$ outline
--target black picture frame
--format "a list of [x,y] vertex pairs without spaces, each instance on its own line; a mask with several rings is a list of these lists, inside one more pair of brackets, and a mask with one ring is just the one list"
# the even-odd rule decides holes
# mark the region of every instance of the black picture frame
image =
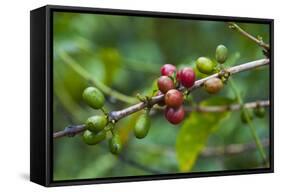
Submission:
[[[30,110],[30,175],[30,180],[41,185],[46,186],[78,185],[87,184],[122,182],[170,179],[197,177],[219,176],[264,173],[274,173],[274,140],[273,136],[274,128],[273,120],[274,114],[274,87],[273,83],[274,57],[274,19],[268,19],[222,16],[204,15],[199,15],[178,13],[156,12],[129,10],[107,9],[95,8],[49,5],[30,11],[30,56],[31,70]],[[55,11],[105,14],[165,18],[173,18],[198,20],[231,21],[257,23],[270,24],[270,30],[270,76],[270,148],[269,152],[270,168],[229,171],[222,171],[191,173],[165,174],[149,176],[141,176],[121,177],[94,179],[55,181],[52,180],[53,168],[53,139],[52,135],[53,131],[52,124],[53,120],[52,115],[53,91],[52,87],[53,83],[52,73],[53,44],[52,23],[54,10]]]

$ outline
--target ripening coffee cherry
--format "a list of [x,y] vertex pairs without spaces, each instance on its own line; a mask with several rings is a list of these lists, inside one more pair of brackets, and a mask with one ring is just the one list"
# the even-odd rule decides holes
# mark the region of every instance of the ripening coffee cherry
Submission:
[[213,94],[218,93],[223,87],[223,81],[222,83],[221,79],[214,77],[216,78],[212,78],[208,80],[204,83],[204,87],[205,89],[208,93]]
[[[244,123],[248,123],[248,119],[249,121],[251,121],[253,120],[253,112],[250,110],[242,110],[240,114],[241,121]],[[248,117],[248,118],[247,120],[247,115]]]
[[177,79],[184,87],[189,88],[193,86],[195,81],[196,75],[195,77],[195,73],[193,69],[189,67],[186,67],[184,68],[179,71],[178,71],[177,75]]
[[172,76],[175,71],[176,73],[176,67],[174,65],[170,64],[166,64],[161,67],[161,72],[162,76]]
[[172,124],[178,124],[184,119],[185,113],[183,106],[178,107],[180,108],[174,108],[166,107],[165,112],[165,118]]
[[163,93],[165,93],[171,89],[175,88],[174,87],[174,83],[172,79],[167,76],[161,76],[160,78],[159,76],[157,83],[159,90]]
[[177,108],[181,106],[184,100],[184,96],[183,96],[182,92],[179,91],[175,89],[172,89],[168,91],[165,95],[165,104],[169,107]]
[[105,115],[96,115],[98,116],[93,116],[88,118],[85,124],[87,129],[91,131],[96,133],[104,129],[107,124],[107,119]]
[[91,107],[95,109],[99,109],[103,107],[105,100],[103,93],[98,89],[94,87],[89,87],[85,89],[82,96],[83,96],[84,101]]
[[205,57],[199,57],[196,61],[196,66],[199,71],[204,74],[208,74],[206,75],[212,74],[214,69],[215,65],[209,58]]
[[86,144],[90,145],[94,145],[99,143],[100,142],[105,139],[106,135],[106,132],[105,131],[101,131],[97,133],[92,132],[88,130],[86,130],[85,132],[84,130],[83,136],[83,140]]
[[[160,102],[158,102],[159,107],[160,106],[164,106],[165,104],[165,100],[164,99]],[[156,95],[157,96],[162,95],[162,92],[160,91],[158,91]]]
[[216,57],[216,60],[221,64],[222,64],[227,60],[228,52],[227,48],[223,45],[218,45],[216,49],[216,55],[215,53]]
[[112,154],[116,154],[116,155],[120,153],[122,149],[122,146],[119,135],[118,134],[114,134],[110,140],[109,141],[109,147],[110,151]]
[[254,109],[255,116],[260,117],[258,118],[263,118],[265,115],[265,108],[264,107],[260,107],[260,106]]
[[142,114],[138,119],[134,128],[134,134],[136,138],[141,139],[145,137],[148,133],[150,128],[150,124],[151,124],[149,115],[146,113],[144,114]]

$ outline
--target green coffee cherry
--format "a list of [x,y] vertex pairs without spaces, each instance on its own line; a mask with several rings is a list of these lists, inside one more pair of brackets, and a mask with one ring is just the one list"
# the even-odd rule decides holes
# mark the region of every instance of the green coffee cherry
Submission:
[[83,140],[86,144],[90,145],[94,145],[100,142],[105,139],[106,135],[106,132],[105,131],[101,131],[97,133],[92,132],[88,130],[86,130],[85,132],[84,130],[83,136]]
[[94,87],[89,87],[85,89],[82,96],[83,96],[84,101],[91,107],[95,109],[99,109],[103,107],[105,100],[103,93],[98,89]]
[[134,134],[136,138],[140,139],[144,138],[148,134],[150,127],[151,122],[150,121],[149,115],[146,113],[144,114],[142,114],[138,119],[134,128]]
[[263,107],[259,107],[255,108],[254,112],[257,117],[262,118],[265,116],[265,108]]
[[196,66],[199,71],[204,74],[208,74],[208,75],[213,73],[213,72],[215,65],[209,58],[205,57],[199,57],[196,61]]
[[221,64],[223,64],[226,60],[228,55],[228,51],[226,47],[223,45],[218,45],[216,49],[216,60]]
[[[253,112],[250,110],[244,109],[246,110],[242,110],[240,116],[242,122],[244,123],[248,123],[248,121],[249,120],[250,121],[254,120],[253,119]],[[248,116],[249,119],[247,120],[247,114]]]
[[118,134],[114,134],[110,140],[109,141],[109,148],[111,153],[116,155],[120,153],[122,149],[122,146],[119,135]]
[[104,128],[107,124],[107,119],[105,115],[100,115],[102,116],[93,116],[88,118],[85,124],[87,129],[91,131],[96,133],[104,129]]

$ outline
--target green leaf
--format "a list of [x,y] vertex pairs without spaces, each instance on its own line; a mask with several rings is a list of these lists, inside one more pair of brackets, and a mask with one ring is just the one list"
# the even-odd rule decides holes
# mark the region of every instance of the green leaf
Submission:
[[[180,171],[190,171],[195,163],[197,158],[201,151],[204,147],[208,139],[209,135],[219,127],[219,123],[225,118],[226,118],[229,113],[230,112],[212,113],[192,112],[188,118],[186,119],[177,136],[176,147],[177,158],[179,166]],[[212,98],[204,101],[199,104],[203,106],[214,105],[226,105],[234,102],[232,100],[227,98],[217,97]]]

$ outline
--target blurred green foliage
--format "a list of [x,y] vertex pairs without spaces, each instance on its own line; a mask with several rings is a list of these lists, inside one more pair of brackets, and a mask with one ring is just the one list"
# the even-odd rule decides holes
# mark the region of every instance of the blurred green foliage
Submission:
[[[82,100],[82,91],[94,83],[76,70],[61,56],[62,50],[66,53],[85,71],[97,82],[131,97],[135,97],[137,93],[151,95],[155,85],[155,80],[160,74],[160,67],[166,63],[172,63],[178,67],[187,66],[195,67],[194,61],[200,56],[206,56],[214,59],[216,46],[222,44],[227,46],[230,54],[225,66],[230,66],[262,58],[263,54],[258,46],[236,32],[230,30],[225,22],[188,20],[141,17],[70,13],[55,12],[53,24],[54,50],[54,101],[53,105],[54,131],[58,131],[70,124],[82,124],[89,116],[102,113],[88,107]],[[235,111],[224,113],[196,113],[188,114],[185,121],[176,127],[166,121],[162,112],[151,115],[151,128],[147,137],[141,140],[134,138],[132,131],[137,118],[142,113],[136,113],[121,120],[116,126],[120,133],[124,148],[121,156],[117,157],[109,153],[106,140],[97,146],[87,146],[82,141],[81,136],[54,140],[54,180],[65,180],[95,178],[144,175],[167,173],[213,171],[247,169],[262,167],[262,162],[257,150],[247,151],[238,155],[201,156],[200,152],[206,147],[224,146],[235,143],[241,144],[253,141],[249,128],[240,121],[240,113]],[[265,67],[237,74],[233,78],[239,89],[245,102],[269,98],[269,69]],[[193,102],[206,104],[210,101],[232,101],[236,98],[228,85],[217,95],[212,96],[199,89],[192,93]],[[263,24],[237,23],[244,29],[255,36],[260,35],[266,43],[269,39],[269,25]],[[268,110],[264,119],[255,119],[253,123],[260,138],[266,140],[269,136]],[[118,100],[110,95],[106,95],[106,107],[108,111],[121,109],[131,105]],[[197,79],[205,76],[197,72]]]

